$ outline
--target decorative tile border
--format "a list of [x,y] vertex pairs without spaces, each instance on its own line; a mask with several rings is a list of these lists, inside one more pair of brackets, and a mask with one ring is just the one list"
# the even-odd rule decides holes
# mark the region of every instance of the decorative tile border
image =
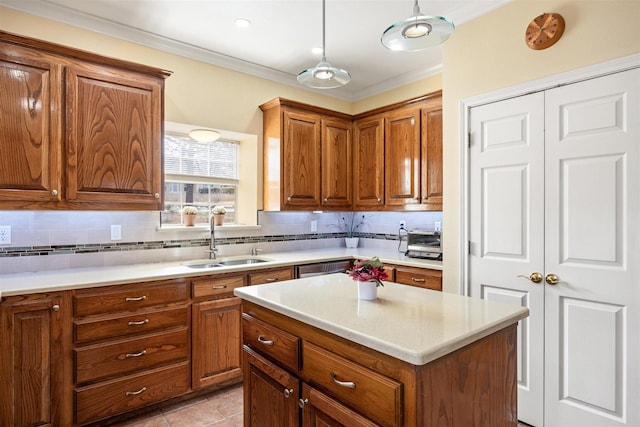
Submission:
[[[104,252],[125,251],[178,248],[187,247],[205,247],[209,245],[210,239],[195,239],[191,240],[176,240],[141,242],[103,243],[71,245],[62,245],[19,247],[8,247],[0,248],[0,258],[32,256],[38,256],[80,254]],[[216,238],[216,246],[228,245],[247,244],[292,241],[328,239],[342,238],[346,237],[346,233],[316,233],[312,234],[259,236],[225,238]],[[356,237],[371,239],[392,240],[398,240],[398,235],[371,233],[358,233]]]

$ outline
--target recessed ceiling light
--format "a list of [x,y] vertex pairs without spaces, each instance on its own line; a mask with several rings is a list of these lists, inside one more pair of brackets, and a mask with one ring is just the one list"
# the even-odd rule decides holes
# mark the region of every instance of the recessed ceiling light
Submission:
[[249,19],[245,18],[236,18],[235,21],[236,26],[239,28],[246,28],[250,26],[251,26],[251,22]]

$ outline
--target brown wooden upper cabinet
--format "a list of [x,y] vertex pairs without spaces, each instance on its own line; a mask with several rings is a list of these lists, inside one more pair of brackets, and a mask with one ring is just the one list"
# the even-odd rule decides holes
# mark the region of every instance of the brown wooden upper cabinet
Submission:
[[442,97],[439,91],[430,94],[356,115],[350,116],[280,98],[261,105],[264,116],[264,206],[265,210],[425,210],[442,211]]
[[351,210],[352,204],[351,168],[351,116],[311,106],[280,98],[277,98],[260,106],[263,112],[264,136],[264,208],[269,211],[290,210],[309,210],[326,209]]
[[164,79],[170,75],[168,71],[105,57],[34,39],[23,37],[0,31],[0,86],[4,89],[0,101],[0,190],[0,209],[71,209],[154,210],[163,209],[162,139],[164,115]]

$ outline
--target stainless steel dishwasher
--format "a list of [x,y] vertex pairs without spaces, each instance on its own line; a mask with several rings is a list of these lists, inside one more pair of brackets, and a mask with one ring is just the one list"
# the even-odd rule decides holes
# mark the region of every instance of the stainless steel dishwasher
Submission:
[[301,278],[322,275],[342,272],[346,272],[351,266],[351,260],[340,260],[338,261],[324,262],[300,265],[295,266],[295,278]]

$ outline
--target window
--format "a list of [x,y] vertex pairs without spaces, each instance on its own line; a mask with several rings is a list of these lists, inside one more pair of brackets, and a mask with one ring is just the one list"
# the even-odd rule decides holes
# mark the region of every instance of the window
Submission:
[[182,209],[186,206],[193,206],[197,208],[196,224],[208,224],[211,209],[216,206],[224,206],[226,210],[225,223],[235,223],[239,180],[238,174],[239,154],[239,143],[234,141],[219,139],[213,142],[205,143],[195,141],[185,134],[173,133],[169,129],[164,135],[164,161],[165,181],[164,196],[165,200],[164,209],[161,213],[161,225],[182,225]]

